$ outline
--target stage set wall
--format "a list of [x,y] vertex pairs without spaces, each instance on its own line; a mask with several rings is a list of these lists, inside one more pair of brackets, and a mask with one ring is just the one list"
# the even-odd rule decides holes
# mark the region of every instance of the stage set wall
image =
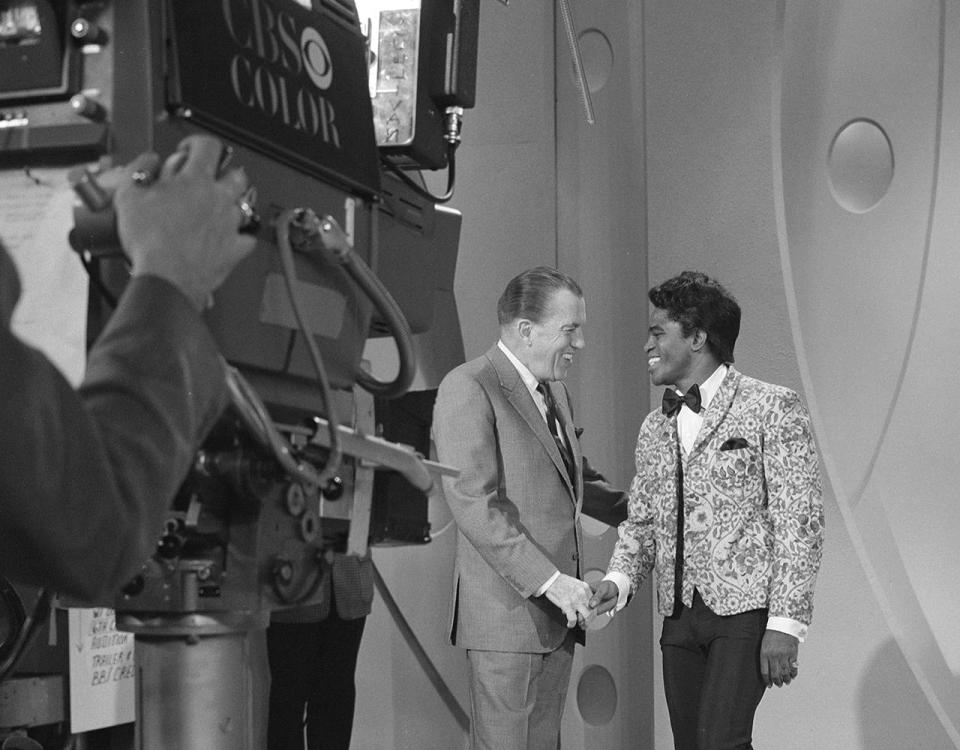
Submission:
[[[466,119],[454,204],[465,213],[455,291],[467,358],[481,354],[496,338],[495,299],[511,275],[538,262],[555,264],[584,282],[588,342],[570,378],[588,455],[614,482],[629,482],[636,429],[660,391],[649,389],[644,360],[647,286],[685,269],[701,269],[725,282],[745,311],[735,366],[748,374],[797,389],[810,408],[822,460],[827,537],[809,639],[801,646],[799,680],[764,696],[755,725],[755,746],[794,750],[948,750],[960,748],[960,551],[960,511],[953,473],[960,433],[949,388],[960,365],[957,285],[960,275],[960,4],[943,0],[647,0],[572,1],[597,122],[590,126],[573,82],[570,53],[553,3],[483,1],[477,107]],[[628,609],[578,651],[563,729],[564,748],[672,748],[656,645],[660,627],[649,584]],[[361,648],[356,748],[464,748],[465,734],[424,676],[378,599]],[[374,556],[391,589],[461,705],[467,707],[465,657],[445,641],[454,537],[445,508],[434,509],[437,540],[423,548],[376,549]],[[593,683],[604,698],[617,695],[611,716],[588,696],[577,702],[580,679],[595,664],[610,677]],[[602,568],[614,532],[589,537],[588,566]]]

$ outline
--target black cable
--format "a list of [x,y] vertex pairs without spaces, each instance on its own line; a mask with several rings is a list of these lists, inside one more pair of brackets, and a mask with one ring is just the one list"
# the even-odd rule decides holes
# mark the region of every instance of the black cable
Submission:
[[291,478],[305,485],[318,486],[329,478],[322,478],[314,469],[310,461],[302,461],[295,458],[293,447],[280,433],[274,424],[265,406],[257,393],[243,377],[237,369],[222,360],[226,382],[232,403],[241,419],[253,435],[260,440],[261,444],[271,450],[274,456]]
[[360,288],[377,309],[396,343],[399,359],[399,371],[394,380],[389,382],[379,381],[361,369],[354,373],[358,384],[373,395],[389,399],[398,397],[408,390],[416,373],[416,353],[411,330],[402,309],[379,278],[353,249],[342,230],[333,218],[328,216],[318,221],[313,213],[304,211],[301,224],[309,225],[308,234],[316,232],[324,249],[333,256],[334,260],[342,265],[350,277]]
[[381,162],[403,182],[419,195],[429,201],[436,203],[446,203],[453,197],[455,186],[456,173],[455,162],[455,155],[458,143],[448,143],[447,152],[447,160],[448,164],[447,171],[447,191],[441,196],[434,195],[410,179],[405,172],[394,164],[385,156],[381,156]]
[[10,651],[0,665],[0,681],[6,678],[14,669],[39,632],[41,626],[46,623],[51,611],[54,593],[48,589],[39,589],[37,601],[32,610],[25,618]]
[[342,461],[342,450],[339,432],[339,421],[335,413],[335,407],[329,378],[318,346],[311,331],[306,323],[306,319],[295,287],[296,281],[295,265],[289,236],[291,224],[297,221],[299,209],[291,209],[283,212],[277,220],[277,243],[290,303],[308,349],[321,389],[322,395],[327,411],[328,428],[330,439],[330,452],[328,460],[320,475],[321,487],[338,472]]
[[14,647],[23,627],[27,617],[23,602],[18,591],[8,579],[0,577],[0,605],[2,609],[0,613],[0,625],[4,626],[3,640],[0,644],[0,663],[6,658]]
[[78,252],[77,254],[87,274],[89,280],[100,295],[112,309],[116,309],[118,303],[118,299],[105,285],[99,273],[99,269],[94,267],[93,261],[89,259],[84,252]]
[[389,399],[398,397],[407,392],[416,374],[416,354],[409,324],[399,305],[381,281],[355,253],[351,253],[344,264],[345,269],[366,295],[374,304],[393,336],[398,351],[399,369],[393,382],[380,382],[361,368],[354,373],[358,384],[373,395]]

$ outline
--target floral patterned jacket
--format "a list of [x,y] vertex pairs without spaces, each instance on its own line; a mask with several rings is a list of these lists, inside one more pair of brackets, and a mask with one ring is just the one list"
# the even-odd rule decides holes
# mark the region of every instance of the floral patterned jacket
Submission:
[[[795,392],[742,375],[731,367],[707,410],[693,449],[684,458],[684,561],[683,602],[690,607],[695,587],[715,614],[726,615],[767,607],[771,616],[786,617],[809,626],[812,615],[814,586],[821,558],[824,526],[819,463],[806,409]],[[653,567],[656,571],[660,613],[668,616],[673,609],[675,540],[677,523],[676,466],[678,451],[677,421],[657,410],[646,417],[639,433],[636,450],[636,475],[631,485],[627,519],[619,526],[619,536],[608,569],[628,576],[632,596]]]

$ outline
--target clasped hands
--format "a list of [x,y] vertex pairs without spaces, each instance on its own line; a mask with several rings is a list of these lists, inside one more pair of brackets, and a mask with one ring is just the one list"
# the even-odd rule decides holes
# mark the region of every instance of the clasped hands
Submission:
[[588,583],[568,575],[561,574],[546,591],[544,595],[562,611],[567,620],[567,627],[572,628],[578,624],[583,628],[597,615],[612,612],[617,603],[619,592],[617,585],[611,581],[601,581],[594,591]]

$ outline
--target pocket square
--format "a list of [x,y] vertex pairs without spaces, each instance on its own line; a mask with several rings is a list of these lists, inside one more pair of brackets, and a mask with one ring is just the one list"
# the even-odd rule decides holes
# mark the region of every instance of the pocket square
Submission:
[[720,447],[720,451],[738,450],[739,449],[748,448],[749,444],[746,439],[739,437],[735,437],[727,439]]

